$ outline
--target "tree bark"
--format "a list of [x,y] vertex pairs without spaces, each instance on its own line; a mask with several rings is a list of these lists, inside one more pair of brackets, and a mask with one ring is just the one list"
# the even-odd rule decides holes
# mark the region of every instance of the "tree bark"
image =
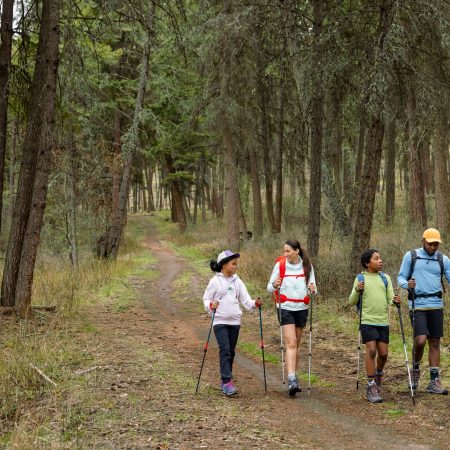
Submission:
[[250,144],[248,148],[248,152],[250,165],[250,171],[252,190],[253,205],[254,215],[254,228],[255,238],[260,239],[263,235],[263,216],[262,203],[260,181],[257,161],[256,152],[253,146]]
[[1,37],[0,50],[0,232],[2,228],[3,219],[3,199],[4,177],[6,153],[7,135],[8,111],[8,91],[9,77],[11,62],[11,56],[13,29],[13,10],[14,0],[3,0],[1,14],[1,26],[0,33]]
[[355,214],[356,216],[357,207],[360,193],[362,172],[364,159],[364,150],[366,130],[367,124],[366,126],[365,120],[361,114],[359,125],[359,129],[357,143],[356,161],[355,168],[354,180],[353,195],[353,200],[350,206],[350,210],[349,215],[353,225],[356,219]]
[[280,98],[278,122],[278,153],[276,163],[276,188],[275,211],[275,231],[280,234],[281,231],[282,214],[283,194],[283,158],[285,141],[284,143],[284,115],[286,96],[286,68],[283,61],[283,75],[280,88]]
[[317,256],[319,252],[321,215],[322,148],[323,126],[323,100],[321,68],[321,39],[323,14],[323,0],[313,0],[313,48],[312,83],[312,113],[311,136],[310,173],[308,237],[308,249],[311,256]]
[[442,121],[438,126],[435,138],[435,151],[434,155],[435,167],[435,196],[436,222],[437,228],[445,232],[447,236],[450,234],[450,191],[448,165],[449,159],[449,135],[448,128],[447,117],[444,113],[442,116]]
[[267,109],[267,95],[266,93],[267,89],[262,80],[262,64],[260,64],[260,73],[257,82],[257,89],[259,102],[261,122],[261,144],[263,152],[265,191],[265,195],[267,216],[272,232],[276,232],[273,198],[273,179],[270,150],[269,137],[269,125]]
[[395,120],[390,121],[387,128],[386,136],[387,140],[386,151],[386,166],[385,171],[386,187],[385,223],[390,225],[393,221],[395,216],[395,196],[396,192],[395,179],[396,153],[396,124]]
[[408,92],[408,97],[407,106],[409,125],[409,136],[408,145],[410,161],[410,179],[409,212],[409,220],[411,225],[426,228],[427,224],[423,171],[422,166],[423,162],[420,158],[417,123],[415,119],[416,111],[416,100],[414,87],[410,85]]
[[[382,148],[384,133],[384,123],[382,117],[383,94],[378,90],[374,90],[369,93],[368,101],[378,106],[370,115],[368,120],[369,126],[365,147],[364,168],[361,180],[362,187],[359,198],[354,230],[350,263],[351,272],[355,273],[359,271],[360,263],[360,254],[369,247],[373,220],[374,205],[382,154]],[[377,42],[378,43],[373,66],[374,71],[382,70],[378,67],[386,62],[387,58],[385,54],[385,42],[386,36],[392,23],[394,3],[392,0],[383,0],[380,6]]]
[[333,217],[333,221],[336,225],[339,235],[345,237],[351,236],[352,232],[352,229],[350,221],[343,206],[338,194],[333,177],[330,170],[325,161],[322,162],[322,184],[324,193],[328,201]]
[[54,120],[56,104],[56,86],[59,61],[59,28],[60,0],[44,0],[35,69],[31,91],[31,98],[26,135],[24,140],[17,192],[9,238],[2,284],[2,306],[15,306],[19,315],[26,316],[30,309],[34,268],[46,202],[48,178],[50,172],[52,147],[54,146]]
[[78,269],[78,247],[77,230],[76,197],[76,165],[77,157],[76,146],[73,135],[73,131],[72,129],[69,141],[69,163],[68,172],[66,176],[66,195],[68,207],[68,237],[70,249],[69,257],[73,268]]
[[[232,70],[232,66],[236,63],[233,59],[230,38],[227,34],[222,36],[221,63],[220,96],[222,100],[222,106],[220,114],[221,126],[220,127],[224,157],[225,189],[226,220],[227,224],[227,240],[229,247],[235,251],[239,248],[240,243],[239,234],[239,209],[240,197],[236,175],[237,165],[235,160],[232,131],[230,120],[231,88],[230,81]],[[223,12],[227,15],[231,15],[233,11],[233,2],[230,0],[223,1]]]

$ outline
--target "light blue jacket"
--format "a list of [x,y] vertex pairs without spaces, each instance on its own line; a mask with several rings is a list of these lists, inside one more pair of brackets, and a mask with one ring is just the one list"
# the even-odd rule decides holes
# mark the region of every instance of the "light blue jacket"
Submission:
[[[443,309],[443,299],[436,296],[424,298],[419,294],[431,294],[437,292],[442,291],[441,276],[441,270],[440,265],[435,254],[430,256],[423,248],[416,249],[418,258],[426,258],[424,259],[416,259],[414,270],[412,276],[415,278],[416,284],[415,292],[417,297],[415,300],[415,309]],[[397,280],[400,287],[407,289],[408,278],[411,264],[411,253],[408,251],[403,258]],[[444,276],[450,284],[450,261],[448,257],[443,254],[444,272]],[[410,310],[412,306],[412,301],[408,301]]]

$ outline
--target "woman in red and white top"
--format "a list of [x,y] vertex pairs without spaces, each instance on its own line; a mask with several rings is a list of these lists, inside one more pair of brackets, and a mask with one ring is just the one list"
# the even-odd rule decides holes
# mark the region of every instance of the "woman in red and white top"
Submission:
[[299,353],[299,347],[304,328],[307,322],[309,299],[308,292],[316,293],[314,270],[306,252],[297,240],[287,240],[284,245],[283,251],[284,255],[277,260],[267,287],[268,291],[272,293],[276,292],[276,305],[279,310],[279,319],[286,345],[286,365],[288,376],[288,393],[292,396],[301,391],[296,373],[298,369]]

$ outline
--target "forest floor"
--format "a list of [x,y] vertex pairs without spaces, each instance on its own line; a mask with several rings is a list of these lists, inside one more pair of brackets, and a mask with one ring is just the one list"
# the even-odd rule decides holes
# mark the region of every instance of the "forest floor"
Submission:
[[[234,371],[240,394],[234,398],[225,398],[219,389],[218,355],[214,335],[207,353],[199,393],[194,394],[210,320],[204,314],[201,300],[209,275],[158,238],[158,228],[148,215],[129,218],[134,227],[140,230],[143,242],[154,259],[129,279],[134,291],[133,297],[122,303],[113,295],[99,305],[87,307],[85,314],[86,324],[73,334],[74,343],[83,356],[72,369],[77,371],[80,382],[66,406],[65,428],[58,433],[67,437],[56,442],[51,436],[42,435],[41,448],[117,448],[138,449],[239,448],[374,449],[382,447],[393,449],[448,449],[449,397],[425,394],[425,376],[413,408],[406,384],[404,360],[389,359],[382,404],[371,405],[364,399],[364,381],[358,393],[355,389],[356,346],[354,341],[318,322],[313,325],[313,386],[308,396],[306,379],[303,375],[303,392],[290,399],[281,382],[281,367],[274,362],[266,362],[268,393],[264,393],[263,374],[259,346],[259,316],[254,312],[244,311],[240,344]],[[268,360],[278,353],[279,333],[271,304],[263,308],[264,336]],[[302,371],[307,371],[307,333],[300,354]]]

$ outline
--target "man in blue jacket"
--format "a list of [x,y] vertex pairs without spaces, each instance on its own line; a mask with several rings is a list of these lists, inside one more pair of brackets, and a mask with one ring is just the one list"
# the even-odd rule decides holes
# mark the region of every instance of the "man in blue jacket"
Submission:
[[428,393],[447,395],[448,391],[443,388],[440,378],[439,368],[440,362],[440,339],[443,335],[443,276],[450,283],[450,259],[438,251],[441,238],[438,230],[431,228],[424,231],[422,239],[423,247],[409,251],[404,255],[398,276],[398,285],[408,290],[408,300],[411,321],[414,329],[413,368],[411,375],[413,389],[417,389],[420,375],[420,363],[423,355],[426,342],[428,341],[430,374],[430,381],[427,388]]

